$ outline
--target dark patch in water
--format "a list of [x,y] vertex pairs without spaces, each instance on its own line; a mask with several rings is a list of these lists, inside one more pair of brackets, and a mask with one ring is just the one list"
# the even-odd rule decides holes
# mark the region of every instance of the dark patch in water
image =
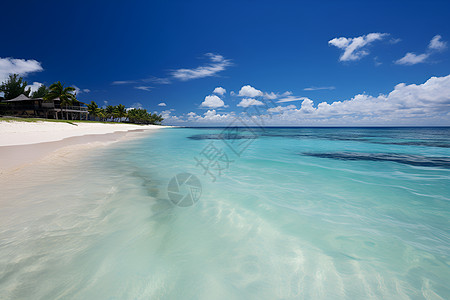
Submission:
[[326,158],[339,160],[360,161],[387,161],[399,163],[416,166],[429,167],[438,167],[443,168],[450,169],[450,158],[446,157],[431,157],[416,155],[401,154],[391,153],[366,153],[344,152],[334,152],[316,153],[302,153],[305,155],[322,158]]
[[446,143],[447,142],[431,141],[432,142],[424,141],[412,141],[410,142],[371,142],[373,143],[389,145],[397,145],[416,146],[434,147],[445,148],[450,148],[450,144]]
[[226,133],[222,134],[200,134],[187,137],[190,139],[197,140],[228,140],[247,139],[253,139],[257,138],[257,136],[253,135],[231,134]]

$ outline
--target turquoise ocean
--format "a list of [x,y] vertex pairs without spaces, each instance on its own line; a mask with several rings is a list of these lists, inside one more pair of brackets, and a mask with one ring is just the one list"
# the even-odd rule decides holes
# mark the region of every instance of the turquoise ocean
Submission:
[[16,173],[1,189],[0,226],[0,299],[450,299],[450,128],[242,128],[237,130],[220,128],[168,128],[154,131],[142,138],[122,141],[111,146],[91,149],[76,159],[61,154],[52,164],[35,164],[28,172]]

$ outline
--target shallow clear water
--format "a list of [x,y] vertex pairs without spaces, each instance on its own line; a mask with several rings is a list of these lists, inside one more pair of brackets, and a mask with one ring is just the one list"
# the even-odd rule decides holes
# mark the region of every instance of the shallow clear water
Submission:
[[[0,211],[0,299],[326,299],[450,299],[450,261],[450,128],[275,128],[242,130],[231,132],[209,128],[162,129],[142,139],[123,142],[109,148],[96,149],[83,159],[75,161],[63,155],[57,158],[58,163],[36,165],[25,174],[15,174],[10,180],[16,183],[2,186],[2,204]],[[169,200],[168,183],[179,173],[191,173],[201,182],[201,191],[182,187],[178,193],[193,195],[195,205],[180,207]]]

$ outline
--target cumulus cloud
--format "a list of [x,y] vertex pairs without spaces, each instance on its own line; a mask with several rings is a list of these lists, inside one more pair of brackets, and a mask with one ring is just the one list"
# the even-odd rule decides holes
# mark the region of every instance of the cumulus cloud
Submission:
[[136,86],[133,88],[145,91],[151,91],[152,87],[150,86]]
[[167,106],[166,103],[162,102],[158,104],[158,106],[162,106],[163,107]]
[[402,124],[415,125],[426,121],[428,124],[438,122],[445,124],[450,124],[450,75],[444,77],[432,77],[424,83],[419,85],[413,84],[407,85],[403,83],[397,85],[392,92],[387,95],[372,96],[364,94],[358,94],[349,100],[341,101],[336,101],[330,104],[326,102],[319,103],[315,108],[311,99],[304,99],[300,108],[288,107],[275,107],[271,112],[279,112],[279,116],[274,119],[297,123],[302,123],[347,124],[395,125]]
[[260,106],[265,104],[264,103],[258,100],[251,98],[243,98],[237,106],[242,107],[256,106]]
[[6,80],[10,74],[18,74],[24,76],[28,75],[29,73],[38,72],[43,70],[41,63],[35,60],[30,60],[10,58],[0,58],[0,83]]
[[43,84],[38,82],[33,82],[33,84],[32,85],[28,85],[26,88],[26,89],[30,89],[31,93],[32,93],[38,90]]
[[232,65],[231,61],[229,59],[225,59],[222,55],[210,53],[204,55],[210,59],[210,63],[206,65],[191,69],[184,68],[171,71],[171,76],[176,79],[183,81],[191,80],[194,79],[207,77],[214,76],[218,73],[225,70],[228,67]]
[[[344,126],[387,125],[391,126],[402,125],[450,125],[450,75],[443,77],[432,77],[422,84],[411,84],[399,83],[389,94],[374,96],[363,94],[359,94],[347,100],[337,101],[331,103],[323,102],[316,104],[310,98],[304,98],[297,105],[291,104],[285,106],[282,102],[278,106],[269,108],[261,107],[262,115],[255,116],[262,119],[266,125],[289,125],[326,126],[333,125]],[[229,124],[238,116],[250,124],[251,120],[246,118],[245,114],[225,113],[218,114],[216,110],[212,109],[202,115],[198,115],[193,112],[184,117],[180,117],[177,122],[213,124]]]
[[244,85],[240,90],[238,94],[238,96],[244,97],[248,97],[252,98],[256,97],[264,95],[263,94],[263,92],[259,90],[258,90],[253,87],[249,85]]
[[212,123],[217,124],[226,124],[234,120],[235,116],[234,112],[230,113],[225,113],[219,114],[216,110],[212,109],[207,111],[202,115],[198,115],[196,114],[197,113],[191,112],[186,115],[188,116],[187,120],[191,122],[210,124]]
[[279,113],[286,110],[292,110],[298,108],[294,105],[289,105],[287,106],[279,106],[271,108],[270,107],[267,111],[270,113]]
[[216,95],[208,95],[210,96],[206,96],[204,100],[201,104],[200,106],[202,107],[209,108],[215,108],[224,107],[225,105],[224,101],[221,99]]
[[214,93],[219,95],[223,95],[222,96],[226,93],[226,89],[225,89],[222,87],[216,87],[213,92]]
[[425,53],[420,54],[416,54],[412,52],[409,52],[405,54],[405,56],[395,61],[396,64],[405,65],[413,65],[426,62],[428,59],[434,52],[441,51],[445,50],[447,46],[445,41],[442,41],[440,35],[435,35],[432,39],[429,44]]
[[339,59],[341,61],[354,61],[359,60],[363,57],[369,54],[369,51],[365,48],[375,41],[380,40],[384,38],[389,35],[386,33],[372,33],[354,38],[348,38],[344,37],[334,38],[327,43],[345,51],[342,54]]

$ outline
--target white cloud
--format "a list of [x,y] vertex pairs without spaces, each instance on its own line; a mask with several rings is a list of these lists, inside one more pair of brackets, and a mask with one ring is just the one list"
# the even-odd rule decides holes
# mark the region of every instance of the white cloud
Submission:
[[197,119],[197,121],[206,122],[211,122],[220,123],[229,122],[233,120],[234,114],[225,113],[221,114],[219,114],[213,109],[214,110],[209,110],[203,114],[203,117],[199,116],[195,119]]
[[393,91],[386,95],[380,95],[376,97],[364,94],[358,94],[349,100],[341,101],[337,101],[330,104],[323,102],[314,107],[312,100],[308,99],[303,100],[300,110],[294,106],[280,107],[272,108],[273,113],[279,112],[279,116],[272,118],[285,123],[307,124],[364,125],[398,125],[405,124],[409,125],[430,124],[437,124],[450,125],[450,75],[444,77],[432,77],[424,83],[419,85],[413,84],[407,85],[403,83],[396,85]]
[[425,62],[425,61],[430,55],[429,53],[425,53],[417,55],[409,52],[403,57],[394,62],[397,64],[408,65],[412,65]]
[[281,94],[276,93],[272,92],[268,93],[264,93],[264,98],[270,100],[274,100],[281,97],[284,97],[292,95],[292,93],[291,91],[287,91]]
[[202,102],[200,106],[202,107],[211,108],[216,108],[223,107],[225,106],[224,101],[217,96],[215,95],[208,95],[210,96],[206,96],[204,101]]
[[43,71],[43,69],[40,62],[33,60],[18,59],[10,58],[0,58],[0,83],[6,80],[10,74],[18,74],[22,76],[28,75],[29,73]]
[[173,118],[175,117],[176,119],[176,117],[171,115],[172,111],[173,110],[165,110],[160,113],[163,118],[166,119]]
[[174,70],[170,73],[172,77],[183,81],[194,79],[207,77],[214,76],[218,73],[225,70],[228,67],[232,65],[231,60],[227,59],[220,55],[211,53],[204,54],[212,61],[209,64],[195,68],[191,69],[186,69],[186,68]]
[[158,104],[158,106],[162,106],[163,107],[167,106],[166,103],[162,102]]
[[269,92],[271,93],[264,93],[264,98],[271,100],[277,99],[278,97],[278,95],[273,92]]
[[256,100],[252,98],[243,98],[237,106],[241,107],[258,106],[264,105],[264,103],[258,100]]
[[240,90],[238,96],[245,97],[252,97],[250,98],[261,96],[263,95],[263,92],[259,90],[258,90],[253,87],[249,85],[244,85]]
[[144,82],[152,82],[152,83],[164,85],[165,84],[169,84],[171,83],[170,79],[166,78],[163,78],[155,77],[154,76],[149,78],[143,79],[141,80]]
[[90,91],[90,89],[81,89],[78,87],[74,85],[71,87],[75,88],[75,94],[80,95],[78,94],[85,93],[89,93]]
[[432,50],[436,50],[441,51],[447,48],[447,43],[446,42],[441,40],[442,37],[439,35],[437,35],[433,37],[429,44],[428,48]]
[[[358,94],[348,100],[336,101],[331,103],[323,102],[316,104],[309,98],[303,98],[300,106],[290,104],[285,106],[281,105],[267,109],[267,113],[255,117],[264,119],[264,124],[271,125],[342,126],[394,126],[403,125],[407,126],[420,125],[450,125],[450,75],[443,77],[432,77],[422,84],[411,84],[399,83],[389,94],[374,96],[363,94]],[[178,124],[184,123],[221,124],[229,124],[238,116],[233,112],[219,114],[216,110],[212,109],[202,115],[198,115],[193,112],[177,119]],[[247,119],[245,114],[238,115],[250,124],[251,120]]]
[[311,86],[313,87],[308,87],[303,89],[304,91],[308,91],[325,90],[333,90],[336,88],[333,86],[329,86],[319,87]]
[[234,113],[225,113],[219,114],[216,110],[212,109],[207,111],[202,115],[198,115],[194,112],[189,112],[187,115],[187,120],[185,120],[181,118],[178,119],[183,122],[190,121],[188,122],[211,124],[209,123],[220,124],[225,124],[231,122],[235,117]]
[[198,117],[200,117],[194,112],[190,112],[186,115],[188,116],[188,120],[194,120]]
[[226,89],[225,89],[222,87],[216,87],[213,92],[214,93],[219,95],[223,95],[222,96],[226,93]]
[[133,88],[145,91],[151,91],[152,87],[150,86],[136,86]]
[[439,35],[435,35],[431,40],[427,48],[427,52],[420,54],[416,54],[411,52],[405,53],[407,54],[403,57],[395,61],[396,64],[405,65],[414,65],[420,63],[425,63],[432,54],[437,51],[442,51],[446,49],[446,42],[441,40],[441,36]]
[[380,40],[389,35],[386,33],[371,33],[369,34],[353,38],[349,38],[343,37],[335,38],[329,41],[329,45],[332,45],[344,50],[343,54],[339,58],[340,61],[353,61],[358,60],[365,56],[369,54],[368,50],[362,49],[375,41]]
[[30,89],[31,93],[32,93],[38,90],[43,84],[38,82],[33,82],[33,84],[32,85],[28,85],[26,88],[26,89]]
[[[139,102],[136,102],[134,103],[129,107],[126,109],[127,111],[133,109],[143,109],[143,105]],[[105,107],[108,103],[107,100],[106,102],[105,100]]]
[[297,107],[294,105],[290,105],[286,106],[278,106],[273,108],[269,108],[267,111],[270,113],[279,113],[283,111],[288,110],[296,109]]
[[309,98],[305,97],[289,96],[282,98],[276,102],[280,103],[289,102],[303,100],[307,99]]
[[114,81],[113,80],[112,85],[121,85],[128,84],[137,83],[137,81],[132,80],[128,80],[126,81]]

